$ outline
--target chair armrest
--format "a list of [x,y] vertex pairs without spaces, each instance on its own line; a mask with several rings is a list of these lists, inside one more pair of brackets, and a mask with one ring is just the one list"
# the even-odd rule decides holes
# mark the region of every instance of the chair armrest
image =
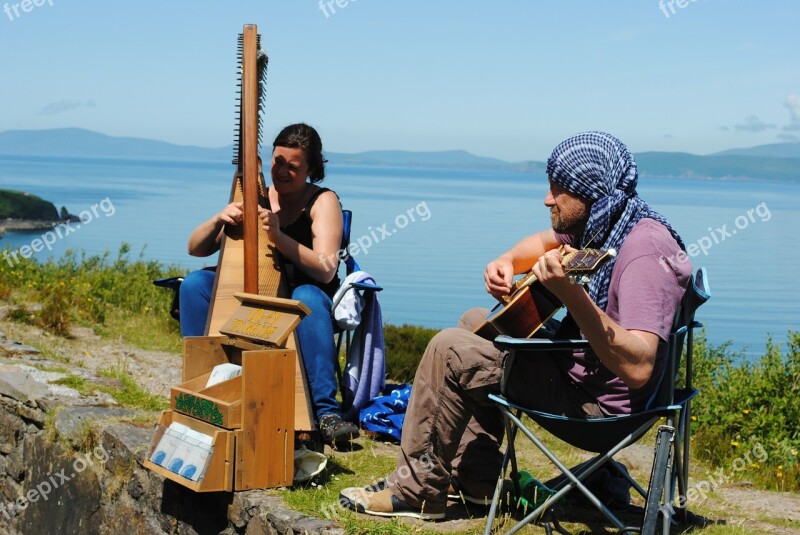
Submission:
[[355,289],[360,290],[365,290],[382,291],[383,288],[379,286],[374,284],[364,283],[350,283],[349,286]]
[[169,288],[177,291],[184,279],[184,277],[171,277],[169,278],[158,279],[152,281],[154,285],[161,287]]
[[589,341],[582,339],[574,339],[554,340],[539,338],[515,338],[504,335],[500,335],[494,339],[494,344],[499,350],[533,351],[564,350],[581,350],[590,348]]
[[504,366],[500,384],[500,389],[503,396],[507,395],[506,390],[506,386],[517,352],[526,351],[582,350],[591,348],[588,341],[583,339],[566,339],[554,340],[542,338],[515,338],[501,334],[494,339],[494,345],[500,350],[507,350],[510,352]]

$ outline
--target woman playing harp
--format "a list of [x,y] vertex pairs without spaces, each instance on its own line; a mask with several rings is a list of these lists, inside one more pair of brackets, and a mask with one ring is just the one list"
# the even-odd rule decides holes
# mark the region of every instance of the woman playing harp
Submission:
[[[259,215],[261,225],[283,258],[285,272],[292,298],[302,301],[313,312],[300,322],[296,330],[311,391],[313,406],[323,439],[327,444],[340,446],[359,436],[358,427],[342,419],[341,407],[337,401],[336,351],[331,313],[332,297],[340,283],[337,272],[343,224],[341,208],[337,195],[331,190],[316,185],[325,177],[322,143],[315,129],[303,123],[286,126],[274,140],[270,174],[273,183],[260,198]],[[204,334],[215,274],[212,270],[200,270],[188,274],[180,289],[181,332],[183,336],[196,336]],[[192,256],[208,256],[218,251],[226,226],[239,226],[243,219],[242,202],[233,202],[196,228],[189,237],[188,250]]]

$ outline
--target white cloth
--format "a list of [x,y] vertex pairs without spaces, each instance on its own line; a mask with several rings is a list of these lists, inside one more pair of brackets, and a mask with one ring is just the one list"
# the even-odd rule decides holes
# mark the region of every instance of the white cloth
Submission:
[[372,278],[369,274],[363,271],[355,271],[346,277],[336,292],[333,297],[334,308],[333,312],[334,318],[339,327],[343,329],[352,331],[361,323],[361,313],[364,307],[364,297],[350,284],[362,281],[367,278]]
[[307,449],[305,446],[302,446],[294,452],[294,465],[295,469],[294,476],[294,482],[303,482],[311,479],[325,469],[328,460],[324,454]]

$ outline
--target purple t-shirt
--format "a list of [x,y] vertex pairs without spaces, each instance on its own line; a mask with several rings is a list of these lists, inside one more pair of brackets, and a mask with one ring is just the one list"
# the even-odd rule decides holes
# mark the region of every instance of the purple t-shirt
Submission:
[[[654,220],[646,218],[639,221],[624,240],[613,268],[608,294],[607,315],[625,329],[646,331],[658,335],[661,341],[653,372],[647,384],[640,389],[631,389],[618,377],[609,370],[591,353],[575,353],[572,366],[567,374],[587,393],[596,399],[603,413],[607,415],[626,414],[644,409],[657,384],[663,368],[666,343],[676,312],[691,276],[692,266],[685,255],[678,255],[680,248],[666,227]],[[571,236],[559,234],[557,238],[570,245]]]

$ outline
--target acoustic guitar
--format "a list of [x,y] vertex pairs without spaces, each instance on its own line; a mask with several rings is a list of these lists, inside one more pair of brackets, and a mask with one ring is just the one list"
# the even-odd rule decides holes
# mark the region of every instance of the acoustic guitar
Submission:
[[[563,305],[555,295],[544,287],[531,271],[511,285],[513,290],[489,314],[483,323],[472,332],[491,341],[500,334],[520,338],[529,338],[535,335],[542,327]],[[562,260],[562,266],[573,283],[582,284],[589,282],[589,276],[607,261],[617,255],[615,249],[601,250],[588,248],[565,254]]]

